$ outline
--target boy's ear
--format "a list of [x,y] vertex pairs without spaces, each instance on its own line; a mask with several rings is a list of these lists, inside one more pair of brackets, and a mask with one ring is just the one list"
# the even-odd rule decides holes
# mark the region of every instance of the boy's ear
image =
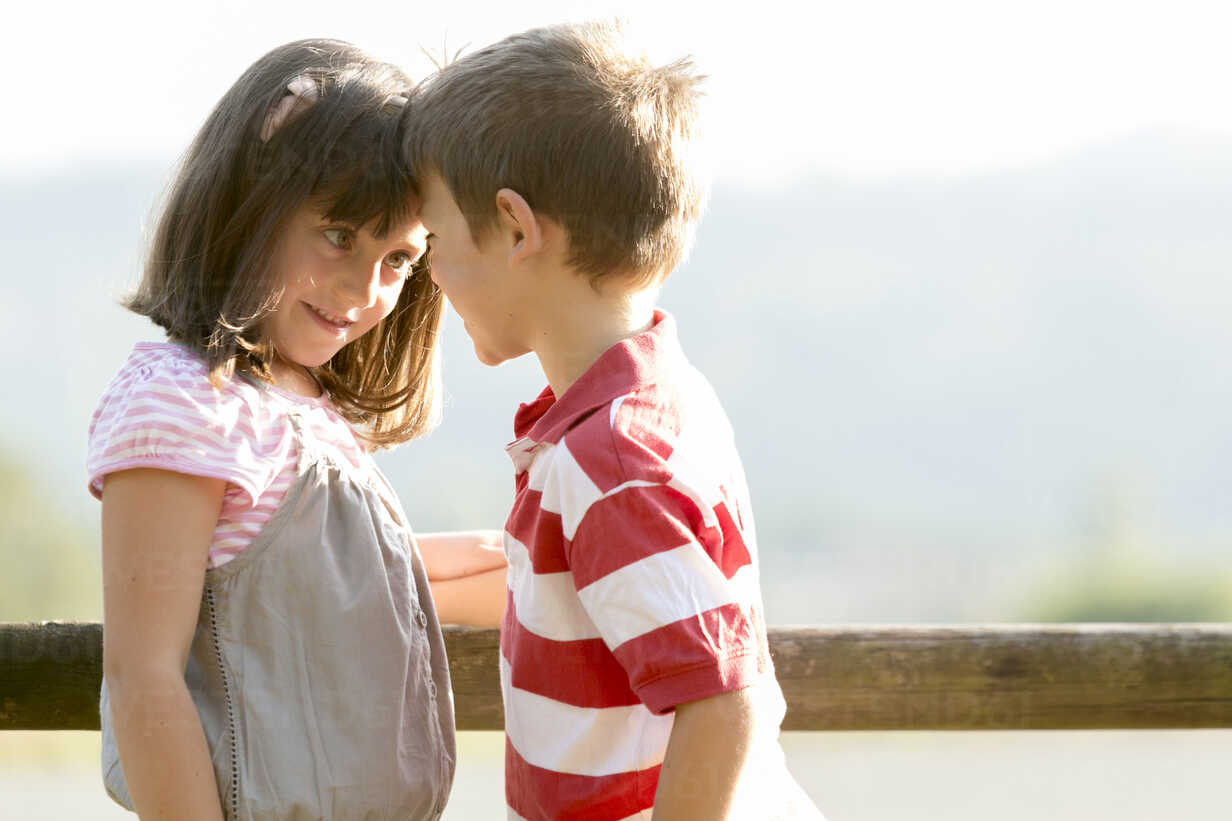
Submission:
[[509,243],[509,260],[511,264],[524,260],[543,250],[548,239],[544,226],[526,200],[516,190],[503,188],[496,193],[496,201],[500,231]]

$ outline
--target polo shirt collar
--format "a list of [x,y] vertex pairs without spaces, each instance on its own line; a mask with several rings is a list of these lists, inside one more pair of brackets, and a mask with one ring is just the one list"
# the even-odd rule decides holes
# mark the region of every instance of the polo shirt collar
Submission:
[[669,368],[671,363],[683,358],[673,317],[664,311],[655,309],[654,324],[644,332],[618,342],[607,350],[557,399],[549,385],[534,401],[520,405],[515,417],[514,428],[518,441],[510,445],[511,449],[528,439],[535,444],[555,444],[585,415],[619,397],[656,382]]

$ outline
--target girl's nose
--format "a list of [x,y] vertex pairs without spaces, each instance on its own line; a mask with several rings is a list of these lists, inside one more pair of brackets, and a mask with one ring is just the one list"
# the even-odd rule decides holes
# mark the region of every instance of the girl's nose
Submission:
[[349,271],[344,279],[343,286],[349,296],[363,308],[372,307],[377,301],[381,284],[382,264],[379,260],[374,264],[361,263],[356,265]]

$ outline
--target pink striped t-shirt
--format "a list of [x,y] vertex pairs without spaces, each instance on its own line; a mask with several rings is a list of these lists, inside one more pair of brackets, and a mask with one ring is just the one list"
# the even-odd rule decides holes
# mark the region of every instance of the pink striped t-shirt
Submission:
[[138,343],[102,396],[90,424],[87,466],[90,493],[101,500],[105,475],[130,468],[157,468],[186,474],[224,479],[227,483],[218,522],[209,549],[208,567],[219,567],[239,554],[256,536],[281,503],[296,474],[298,447],[288,413],[296,412],[328,458],[359,477],[370,476],[372,459],[350,425],[338,414],[327,396],[305,398],[269,386],[259,387],[236,376],[216,391],[208,379],[208,369],[201,357],[172,343]]

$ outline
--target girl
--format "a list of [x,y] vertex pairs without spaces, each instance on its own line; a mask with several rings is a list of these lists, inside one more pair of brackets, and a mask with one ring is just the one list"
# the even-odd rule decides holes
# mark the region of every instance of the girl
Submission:
[[189,148],[158,225],[142,282],[127,306],[165,328],[169,343],[139,343],[104,395],[91,423],[88,465],[91,491],[102,500],[105,642],[101,712],[105,784],[111,796],[146,819],[422,819],[440,816],[455,764],[452,701],[442,635],[428,582],[434,581],[447,620],[495,625],[505,596],[498,534],[480,532],[421,539],[418,552],[399,504],[367,452],[425,433],[437,418],[439,294],[420,262],[427,243],[409,170],[400,166],[401,121],[411,82],[402,72],[341,41],[313,40],[284,45],[255,62],[223,97]]

